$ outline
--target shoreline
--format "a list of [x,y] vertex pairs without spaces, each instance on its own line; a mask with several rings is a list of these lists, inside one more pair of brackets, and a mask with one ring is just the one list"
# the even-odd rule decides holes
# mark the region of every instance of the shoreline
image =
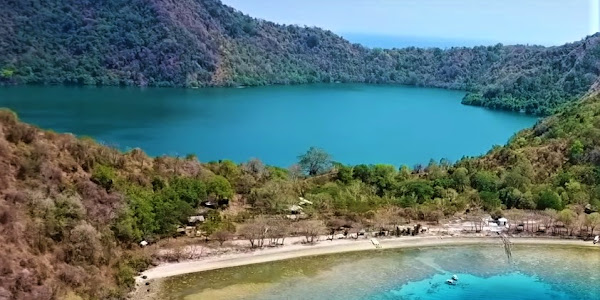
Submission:
[[[239,266],[263,263],[298,258],[303,257],[362,251],[392,249],[446,246],[478,245],[503,244],[498,237],[452,237],[428,236],[426,237],[404,237],[383,239],[379,240],[382,247],[377,249],[372,243],[370,239],[322,241],[314,245],[296,244],[273,248],[265,248],[246,253],[227,254],[220,256],[208,257],[200,259],[173,263],[164,263],[143,272],[136,277],[136,282],[140,283],[144,281],[160,279],[187,274]],[[539,237],[513,237],[509,240],[515,245],[545,245],[591,247],[600,247],[589,241],[584,241],[577,239],[570,239]],[[147,279],[143,280],[141,276],[147,276]]]

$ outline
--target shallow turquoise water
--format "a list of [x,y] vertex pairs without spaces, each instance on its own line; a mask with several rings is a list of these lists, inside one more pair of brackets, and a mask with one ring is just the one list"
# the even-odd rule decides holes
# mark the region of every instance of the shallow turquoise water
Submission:
[[312,146],[321,147],[333,155],[334,160],[349,164],[372,163],[406,164],[427,163],[432,158],[458,160],[464,155],[482,155],[495,144],[503,144],[518,130],[532,125],[536,121],[534,117],[460,105],[464,92],[448,90],[360,84],[332,84],[327,85],[275,86],[238,89],[231,88],[189,89],[147,89],[108,87],[21,86],[0,88],[0,105],[16,110],[23,120],[58,131],[90,136],[123,149],[140,147],[151,155],[185,155],[193,152],[203,161],[230,159],[240,162],[256,157],[270,164],[288,166],[297,161],[297,156]]
[[[512,262],[508,262],[500,241],[497,245],[381,250],[302,258],[276,262],[230,268],[174,277],[166,280],[163,285],[161,299],[179,300],[222,299],[266,300],[295,299],[333,300],[456,300],[460,299],[479,300],[497,299],[524,300],[600,300],[598,289],[600,282],[600,248],[589,248],[546,246],[515,246]],[[455,273],[459,276],[458,284],[453,287],[444,283]]]
[[378,294],[370,298],[373,300],[404,299],[436,300],[439,299],[449,300],[468,299],[490,299],[488,298],[519,300],[551,299],[562,300],[578,300],[575,296],[559,290],[554,289],[551,285],[542,281],[537,277],[516,272],[512,273],[504,274],[488,277],[480,277],[469,274],[457,274],[459,279],[455,285],[450,285],[443,283],[454,274],[437,274],[427,279],[408,283],[396,289]]

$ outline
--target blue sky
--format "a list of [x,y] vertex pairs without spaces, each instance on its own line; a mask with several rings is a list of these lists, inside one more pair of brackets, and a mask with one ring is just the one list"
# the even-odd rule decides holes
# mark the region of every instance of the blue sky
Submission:
[[528,44],[556,45],[579,40],[589,34],[599,31],[600,0],[221,0],[226,4],[254,17],[285,24],[292,24],[316,26],[331,30],[337,33],[363,33],[393,36],[439,37],[450,39],[480,40],[501,42],[507,44],[521,43]]

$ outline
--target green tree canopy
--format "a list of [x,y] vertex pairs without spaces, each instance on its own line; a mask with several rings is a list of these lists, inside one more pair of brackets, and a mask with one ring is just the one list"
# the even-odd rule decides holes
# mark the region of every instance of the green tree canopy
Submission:
[[395,179],[397,174],[396,169],[393,165],[378,164],[373,167],[373,183],[377,190],[377,194],[381,196],[387,191],[391,191],[395,189],[396,183]]
[[502,204],[499,198],[498,193],[494,192],[486,191],[481,191],[479,194],[483,207],[486,211],[490,211],[490,212],[500,208]]
[[208,194],[215,197],[219,199],[230,199],[233,195],[233,189],[229,181],[225,177],[218,175],[211,177],[207,185],[207,190]]
[[341,165],[340,164],[337,168],[337,172],[336,179],[345,184],[347,184],[351,182],[353,178],[353,168],[349,166]]
[[356,165],[353,169],[353,177],[356,179],[360,180],[364,183],[371,183],[372,181],[373,171],[372,173],[372,168],[367,165],[363,164],[359,164],[361,165]]
[[493,192],[497,190],[498,177],[492,173],[488,171],[479,171],[472,176],[471,181],[472,187],[480,191],[489,191]]
[[546,189],[540,193],[537,203],[537,209],[542,210],[549,208],[553,209],[558,210],[562,209],[562,202],[560,196],[555,192],[549,189]]
[[468,171],[467,169],[463,167],[458,167],[452,174],[452,179],[454,183],[454,186],[457,191],[462,191],[470,185],[470,180],[469,176]]
[[169,188],[173,190],[178,196],[182,200],[194,207],[198,206],[201,200],[205,199],[207,195],[207,188],[203,181],[198,180],[200,179],[181,177],[175,177],[169,184]]

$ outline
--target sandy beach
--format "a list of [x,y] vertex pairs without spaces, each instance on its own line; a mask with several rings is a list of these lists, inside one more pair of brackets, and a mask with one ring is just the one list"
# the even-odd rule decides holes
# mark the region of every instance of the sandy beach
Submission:
[[[294,244],[278,247],[261,249],[246,253],[231,254],[175,263],[165,263],[145,271],[137,278],[138,282],[142,281],[141,276],[147,276],[147,280],[152,280],[186,274],[224,268],[289,259],[300,257],[358,251],[371,251],[385,249],[465,245],[482,244],[494,244],[503,245],[498,237],[450,237],[428,236],[426,237],[404,237],[383,239],[379,240],[382,249],[375,248],[370,239],[321,241],[314,245]],[[537,237],[512,237],[511,242],[516,245],[554,245],[573,246],[600,247],[589,241],[580,240]]]

